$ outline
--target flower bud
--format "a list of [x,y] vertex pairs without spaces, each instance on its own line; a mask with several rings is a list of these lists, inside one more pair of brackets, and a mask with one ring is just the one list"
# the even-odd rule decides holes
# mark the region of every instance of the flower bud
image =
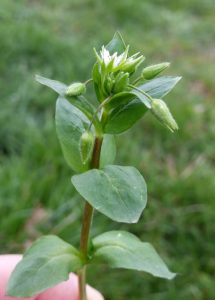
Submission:
[[178,126],[169,109],[164,101],[160,99],[153,99],[151,105],[151,111],[160,122],[167,127],[170,131],[175,132],[173,131],[178,130]]
[[142,73],[142,77],[147,80],[152,79],[167,68],[168,68],[170,64],[169,62],[165,62],[163,63],[162,63],[154,65],[149,66],[143,69]]
[[113,90],[114,93],[118,93],[124,91],[127,87],[129,83],[129,73],[120,72],[116,77],[115,82],[115,84]]
[[76,82],[77,83],[73,83],[67,88],[66,92],[66,96],[78,96],[85,93],[86,91],[86,87],[84,83]]
[[110,95],[112,91],[113,87],[115,83],[115,79],[113,73],[109,73],[111,74],[107,75],[104,81],[104,91],[106,96]]
[[138,66],[142,63],[145,58],[142,56],[144,55],[142,55],[138,57],[136,56],[140,53],[137,53],[127,59],[125,63],[122,65],[121,70],[125,72],[127,72],[131,74],[135,72]]
[[84,165],[85,164],[86,164],[90,158],[93,149],[94,141],[94,137],[91,131],[85,131],[82,135],[80,139],[80,145],[79,143],[80,149],[81,158]]

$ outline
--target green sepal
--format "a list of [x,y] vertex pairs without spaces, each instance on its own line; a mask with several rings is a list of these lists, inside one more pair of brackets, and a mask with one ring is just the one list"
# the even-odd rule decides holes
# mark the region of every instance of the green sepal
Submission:
[[115,79],[115,83],[113,89],[113,93],[118,93],[122,92],[126,90],[129,83],[129,73],[119,72],[116,77]]

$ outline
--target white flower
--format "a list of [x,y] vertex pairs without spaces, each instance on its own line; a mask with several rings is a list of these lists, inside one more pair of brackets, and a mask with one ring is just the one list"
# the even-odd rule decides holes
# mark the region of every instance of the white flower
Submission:
[[130,57],[128,57],[128,53],[129,47],[128,45],[125,50],[122,54],[118,55],[117,51],[115,53],[111,55],[109,51],[108,51],[103,45],[99,55],[95,49],[94,50],[99,64],[108,71],[111,72],[115,72],[121,70],[126,72],[133,71],[133,70],[139,63],[143,61],[144,57],[141,54],[138,58],[139,53],[134,54]]

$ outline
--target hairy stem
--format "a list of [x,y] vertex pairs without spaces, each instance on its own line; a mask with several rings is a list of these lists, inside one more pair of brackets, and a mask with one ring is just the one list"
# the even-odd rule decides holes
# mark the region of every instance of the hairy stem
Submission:
[[[87,201],[85,204],[83,219],[81,234],[80,243],[80,250],[82,254],[85,261],[87,261],[88,255],[88,245],[90,233],[90,228],[92,223],[93,215],[93,208]],[[100,155],[103,138],[101,137],[96,137],[94,145],[93,153],[91,163],[91,168],[99,168]],[[79,272],[78,276],[79,280],[79,286],[80,300],[87,300],[86,287],[86,266],[84,266]]]

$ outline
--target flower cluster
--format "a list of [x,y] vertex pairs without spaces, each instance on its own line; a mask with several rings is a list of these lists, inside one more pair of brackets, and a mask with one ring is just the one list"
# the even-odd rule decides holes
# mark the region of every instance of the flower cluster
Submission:
[[104,45],[99,54],[94,48],[97,60],[97,72],[95,77],[94,75],[94,80],[100,88],[100,93],[101,101],[108,97],[117,93],[127,90],[129,85],[130,80],[130,76],[135,72],[137,68],[144,60],[144,56],[137,53],[129,57],[128,52],[129,54],[129,46],[126,47],[124,52],[119,54],[115,51],[112,55],[110,52]]
[[119,71],[131,73],[135,72],[136,68],[143,62],[144,58],[144,56],[137,53],[129,57],[128,58],[129,46],[127,46],[125,51],[121,54],[119,56],[117,52],[111,55],[109,51],[108,51],[103,45],[99,55],[95,49],[94,49],[97,59],[98,62],[101,67],[101,70],[105,72],[110,72],[114,73]]

